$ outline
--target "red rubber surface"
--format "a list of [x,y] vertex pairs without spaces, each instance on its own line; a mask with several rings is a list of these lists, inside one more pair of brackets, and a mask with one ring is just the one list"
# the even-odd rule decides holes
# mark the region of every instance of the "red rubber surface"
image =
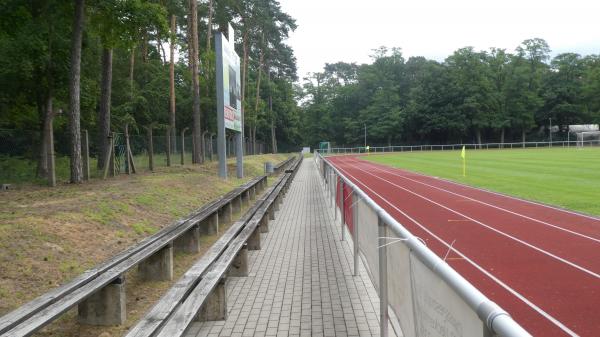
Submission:
[[[434,178],[365,161],[355,156],[328,157],[336,167],[411,232],[424,240],[429,248],[442,258],[450,245],[472,262],[463,258],[452,251],[446,260],[450,265],[487,296],[509,312],[514,319],[535,336],[600,336],[600,219],[570,212]],[[475,264],[492,275],[496,280],[478,269]],[[346,219],[351,214],[348,209]]]

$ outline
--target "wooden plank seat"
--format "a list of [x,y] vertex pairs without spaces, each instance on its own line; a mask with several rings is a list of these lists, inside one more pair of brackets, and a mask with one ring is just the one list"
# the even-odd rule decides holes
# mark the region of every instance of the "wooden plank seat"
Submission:
[[51,322],[63,313],[84,300],[118,278],[128,270],[172,243],[176,239],[215,214],[221,209],[251,190],[262,189],[266,186],[266,175],[256,178],[213,201],[201,207],[185,218],[177,221],[118,254],[109,260],[85,272],[69,282],[33,300],[0,318],[0,335],[5,336],[26,336],[36,331]]
[[[293,168],[293,172],[288,173],[279,178],[242,218],[233,225],[209,250],[203,257],[199,259],[134,327],[128,332],[127,337],[157,336],[179,336],[183,334],[189,325],[197,316],[210,297],[219,297],[220,301],[224,301],[225,295],[222,281],[241,253],[246,258],[244,250],[252,245],[260,247],[260,243],[249,243],[256,237],[260,240],[261,227],[265,226],[269,218],[275,211],[275,204],[281,200],[283,191],[286,191],[293,178],[302,159],[298,157]],[[225,310],[221,314],[215,315],[199,314],[202,316],[224,318],[227,309],[225,303],[217,303],[217,310]]]

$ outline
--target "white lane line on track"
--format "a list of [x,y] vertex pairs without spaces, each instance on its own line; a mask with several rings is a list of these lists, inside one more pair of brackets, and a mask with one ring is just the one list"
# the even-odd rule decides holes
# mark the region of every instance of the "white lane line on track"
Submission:
[[[599,217],[570,210],[535,201],[517,197],[502,193],[483,188],[471,186],[467,185],[444,178],[436,177],[436,179],[461,187],[466,187],[474,189],[492,194],[509,199],[521,201],[531,204],[551,209],[557,211],[562,212],[592,220],[600,224],[600,219]],[[421,176],[426,177],[432,177],[425,174],[413,171],[408,172]],[[348,158],[359,158],[359,156],[350,157],[348,154]]]
[[358,183],[370,191],[416,225],[422,228],[426,232],[449,249],[450,249],[472,265],[478,270],[491,279],[503,288],[523,302],[539,314],[548,320],[569,335],[574,337],[578,337],[579,335],[570,329],[557,319],[532,302],[495,276],[476,263],[468,257],[435,234],[416,220],[400,209],[360,180],[339,166],[336,167]]
[[511,239],[548,256],[566,264],[570,266],[594,277],[600,280],[600,274],[594,272],[565,259],[551,253],[543,249],[533,245],[525,241],[510,235],[484,223],[457,211],[419,194],[403,187],[388,180],[373,174],[357,166],[353,166],[357,169],[372,176],[418,197],[431,203],[472,221],[501,235]]
[[535,222],[560,230],[567,232],[574,235],[600,243],[600,239],[599,239],[567,229],[557,225],[552,224],[542,220],[537,219],[491,204],[451,191],[447,190],[443,188],[413,179],[402,175],[395,172],[389,171],[377,165],[369,163],[365,161],[356,161],[361,163],[365,163],[376,169],[413,182],[417,183],[451,194],[497,209]]

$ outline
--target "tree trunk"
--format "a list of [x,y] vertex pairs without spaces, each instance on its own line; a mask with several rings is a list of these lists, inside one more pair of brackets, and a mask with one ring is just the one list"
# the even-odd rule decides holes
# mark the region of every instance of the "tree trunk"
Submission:
[[147,31],[144,31],[144,33],[142,37],[142,61],[143,63],[147,63],[148,57],[148,35]]
[[[255,147],[256,141],[256,126],[258,119],[258,112],[260,97],[260,87],[262,71],[262,67],[264,56],[262,48],[261,48],[260,52],[258,68],[258,75],[256,88],[255,105],[254,113],[255,115],[252,124],[253,131],[252,132],[253,136],[252,141]],[[264,33],[263,35],[263,42],[264,40]]]
[[172,138],[173,150],[176,151],[176,141],[175,137],[176,133],[176,108],[175,85],[174,75],[175,61],[175,57],[174,55],[176,39],[176,15],[172,15],[170,23],[171,23],[170,55],[169,75],[170,77],[170,127],[172,131],[173,129]]
[[276,133],[274,120],[272,120],[271,123],[271,136],[273,153],[275,154],[278,153],[276,135]]
[[38,114],[42,117],[42,122],[40,127],[41,133],[40,146],[38,156],[38,162],[37,166],[36,175],[39,178],[43,178],[47,176],[48,172],[47,152],[46,133],[46,128],[48,116],[47,109],[48,104],[48,100],[50,97],[50,93],[48,93],[46,99],[47,101],[45,105],[41,105],[38,98]]
[[135,47],[132,47],[130,55],[130,64],[129,75],[130,93],[130,97],[131,101],[133,101],[134,95],[134,76],[135,56]]
[[56,186],[55,161],[54,143],[53,132],[53,119],[55,115],[51,108],[48,113],[48,119],[47,124],[45,127],[45,133],[46,133],[44,141],[46,143],[47,153],[47,162],[48,168],[47,177],[49,186],[53,187]]
[[[241,104],[242,110],[243,124],[244,128],[247,128],[248,132],[244,131],[247,135],[251,136],[249,125],[247,124],[247,120],[245,108],[245,100],[247,80],[247,72],[248,50],[248,33],[249,32],[245,31],[243,37],[243,55],[242,59],[241,94]],[[253,154],[253,149],[246,149],[247,154]],[[252,137],[248,137],[249,141]]]
[[53,107],[53,95],[52,90],[49,90],[45,108],[42,137],[42,148],[44,153],[40,155],[44,156],[43,162],[45,163],[45,168],[44,177],[47,178],[49,186],[56,186],[54,159],[53,134],[53,120],[54,116]]
[[104,167],[104,163],[110,158],[106,158],[108,146],[109,146],[109,139],[111,132],[110,122],[111,118],[111,103],[112,69],[112,59],[113,51],[112,49],[104,48],[102,54],[101,98],[100,101],[100,106],[98,120],[99,130],[98,149],[99,153],[97,167],[100,169]]
[[70,130],[70,171],[71,175],[70,180],[73,183],[81,183],[83,180],[82,168],[81,147],[80,118],[80,90],[81,60],[82,38],[84,26],[84,0],[75,0],[75,9],[73,25],[73,31],[71,45],[71,65],[69,89],[70,103],[69,128]]
[[191,30],[190,35],[191,39],[190,48],[190,57],[193,95],[193,129],[194,147],[193,151],[195,162],[200,163],[202,162],[201,143],[201,120],[200,101],[199,78],[199,64],[198,55],[199,51],[198,42],[197,17],[197,4],[196,0],[189,0],[189,7],[191,19]]
[[211,48],[212,28],[213,7],[213,0],[209,0],[208,16],[207,35],[207,45],[206,49],[208,52]]

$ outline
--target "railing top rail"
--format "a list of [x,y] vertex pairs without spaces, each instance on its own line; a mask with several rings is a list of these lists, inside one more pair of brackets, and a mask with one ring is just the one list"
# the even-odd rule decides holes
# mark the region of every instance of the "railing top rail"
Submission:
[[416,257],[451,287],[479,317],[486,326],[493,332],[503,337],[522,337],[531,335],[512,319],[508,313],[488,298],[444,261],[429,249],[415,236],[374,201],[361,189],[327,160],[317,152],[315,158],[322,161],[327,164],[358,197],[363,200],[392,231],[401,238],[406,239],[402,241],[416,256]]
[[[442,144],[427,144],[405,145],[370,146],[369,147],[370,152],[379,149],[425,149],[454,148],[459,149],[463,146],[473,149],[480,148],[482,149],[491,147],[506,148],[515,147],[513,146],[529,147],[543,145],[562,145],[566,144],[570,145],[585,144],[600,144],[600,140],[558,140],[556,141],[537,141],[515,142],[494,142],[477,144],[479,143],[464,143]],[[338,153],[342,151],[364,151],[366,146],[354,146],[352,147],[334,147],[327,149],[315,149],[315,152],[322,154]]]

